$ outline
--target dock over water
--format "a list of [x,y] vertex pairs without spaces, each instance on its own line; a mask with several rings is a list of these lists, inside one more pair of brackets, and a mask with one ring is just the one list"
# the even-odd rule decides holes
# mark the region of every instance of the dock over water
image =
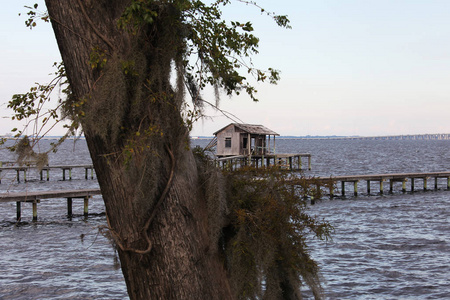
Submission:
[[303,170],[303,163],[302,158],[307,159],[307,166],[308,170],[311,170],[311,154],[307,153],[297,153],[295,154],[275,154],[257,155],[253,155],[250,157],[246,155],[240,155],[216,158],[216,165],[223,169],[234,170],[242,166],[250,165],[257,168],[261,167],[276,166],[289,170]]
[[[412,173],[375,174],[363,175],[350,175],[342,176],[322,177],[314,179],[321,183],[326,184],[330,188],[329,193],[331,198],[335,196],[335,190],[340,183],[340,187],[341,196],[346,196],[346,187],[347,183],[351,183],[353,186],[353,196],[358,196],[358,183],[365,180],[367,189],[367,194],[370,195],[372,191],[371,187],[372,187],[371,183],[374,182],[379,186],[378,190],[379,194],[384,194],[384,187],[385,183],[389,183],[389,192],[394,193],[394,185],[397,183],[401,184],[401,189],[403,193],[407,192],[407,182],[409,182],[409,191],[414,192],[416,188],[416,181],[422,182],[423,191],[429,190],[429,181],[433,179],[434,183],[433,189],[438,190],[438,180],[445,180],[446,189],[450,191],[450,172],[445,171],[445,172]],[[295,179],[291,183],[295,185]]]
[[89,200],[92,196],[101,194],[100,189],[82,189],[78,190],[65,190],[47,191],[25,192],[10,193],[0,194],[0,203],[16,202],[17,214],[17,220],[20,221],[21,219],[21,202],[31,202],[33,207],[33,221],[37,221],[37,204],[41,202],[41,200],[58,198],[61,199],[66,199],[67,203],[67,213],[68,217],[72,217],[72,205],[73,199],[84,199],[84,215],[87,216],[88,214],[88,206]]
[[43,167],[38,170],[37,165],[8,166],[4,166],[0,167],[0,184],[1,182],[1,173],[4,171],[16,171],[16,176],[17,182],[21,182],[21,172],[23,175],[23,181],[26,182],[27,180],[27,172],[34,169],[39,171],[41,181],[45,180],[50,181],[50,170],[57,169],[62,170],[62,180],[65,181],[66,179],[66,172],[68,172],[68,179],[71,180],[72,178],[72,170],[75,169],[80,168],[85,170],[85,179],[94,179],[94,168],[92,164],[87,164],[85,165],[54,165],[50,166],[48,165]]
[[[358,196],[358,183],[362,181],[366,181],[367,195],[371,195],[372,191],[372,183],[375,183],[378,187],[376,194],[384,194],[385,184],[389,183],[389,193],[393,193],[395,184],[401,185],[401,190],[403,193],[407,192],[407,182],[409,182],[409,191],[413,193],[416,189],[416,182],[422,183],[422,187],[424,191],[430,190],[429,183],[432,179],[434,184],[432,189],[438,190],[440,181],[440,187],[444,185],[446,190],[450,190],[450,172],[411,173],[377,174],[352,175],[311,178],[315,182],[329,187],[329,194],[331,198],[336,196],[335,190],[340,190],[341,197],[345,197],[348,183],[353,186],[353,196]],[[68,217],[72,217],[72,207],[73,199],[83,199],[84,203],[84,215],[88,216],[88,209],[89,199],[95,195],[101,195],[100,188],[94,189],[64,190],[24,192],[17,192],[0,194],[0,203],[16,202],[17,212],[17,220],[21,221],[21,203],[25,202],[32,203],[33,207],[33,221],[37,221],[37,204],[44,200],[54,199],[59,200],[65,199],[67,203],[67,213]],[[289,183],[292,185],[297,185],[302,183],[301,179],[292,179]],[[314,203],[315,199],[311,199],[311,203]],[[301,155],[297,158],[301,160]]]

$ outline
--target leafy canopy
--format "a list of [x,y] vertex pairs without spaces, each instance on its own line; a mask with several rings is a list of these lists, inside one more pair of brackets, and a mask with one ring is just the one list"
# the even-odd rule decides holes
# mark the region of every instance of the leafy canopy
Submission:
[[[251,57],[258,53],[259,39],[253,34],[254,30],[252,23],[247,21],[242,22],[236,21],[227,22],[222,15],[222,9],[234,2],[238,4],[253,6],[262,13],[273,19],[277,25],[286,28],[290,28],[288,17],[268,12],[253,1],[237,0],[218,0],[210,2],[197,0],[133,0],[129,6],[124,10],[122,16],[117,22],[117,28],[137,34],[160,19],[167,16],[161,15],[162,8],[169,6],[178,11],[178,18],[175,22],[182,30],[182,69],[184,83],[191,95],[195,104],[210,103],[201,99],[200,93],[206,86],[213,86],[217,91],[222,90],[228,95],[239,94],[243,91],[249,95],[254,101],[258,101],[256,95],[257,91],[247,76],[251,76],[254,80],[262,82],[268,81],[274,85],[280,78],[279,73],[276,69],[270,68],[263,70],[255,67],[251,61]],[[70,97],[70,87],[65,77],[64,65],[55,63],[57,70],[53,79],[50,84],[37,84],[26,93],[14,95],[8,105],[14,112],[13,119],[19,120],[26,119],[34,126],[33,134],[37,137],[43,135],[42,128],[50,120],[58,120],[69,119],[72,123],[66,126],[70,135],[82,127],[79,123],[84,114],[80,102],[72,101],[67,101]],[[47,23],[52,17],[38,9],[38,3],[31,6],[24,6],[29,9],[25,23],[30,29],[34,28],[40,19]],[[92,49],[91,58],[89,62],[93,68],[102,68],[107,60],[107,51],[96,46]],[[44,103],[49,102],[54,91],[59,91],[57,106],[44,112]],[[198,117],[198,113],[188,111],[187,115]],[[15,128],[16,136],[22,135],[22,131]]]
[[[252,33],[254,29],[251,22],[227,21],[222,18],[222,7],[232,4],[232,0],[216,0],[209,4],[204,1],[174,0],[149,1],[141,0],[133,0],[131,4],[124,12],[118,23],[119,28],[128,29],[135,33],[141,29],[143,24],[153,24],[159,16],[158,7],[172,5],[180,12],[179,21],[184,27],[184,40],[185,46],[183,55],[186,81],[193,81],[202,89],[209,85],[222,89],[229,95],[234,93],[239,94],[242,89],[256,102],[256,90],[249,82],[244,74],[249,74],[259,81],[269,81],[274,84],[280,79],[278,71],[272,68],[262,70],[254,67],[249,58],[258,53],[259,39]],[[281,27],[290,28],[288,17],[268,12],[252,1],[235,0],[248,5],[252,5],[273,19]]]

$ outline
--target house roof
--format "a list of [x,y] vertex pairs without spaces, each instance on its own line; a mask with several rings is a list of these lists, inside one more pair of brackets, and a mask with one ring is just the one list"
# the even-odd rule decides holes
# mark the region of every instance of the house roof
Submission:
[[279,134],[273,131],[262,125],[244,124],[234,123],[232,123],[215,132],[214,135],[222,131],[230,126],[234,126],[246,132],[251,134],[268,135],[274,135],[279,136]]

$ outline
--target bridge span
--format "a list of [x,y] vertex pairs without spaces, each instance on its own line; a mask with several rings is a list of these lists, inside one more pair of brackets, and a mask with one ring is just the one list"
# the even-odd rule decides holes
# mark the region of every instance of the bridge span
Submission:
[[324,140],[322,139],[333,140],[450,140],[450,133],[442,133],[438,134],[419,134],[403,135],[381,136],[340,136],[318,137],[303,137],[300,139],[317,139]]

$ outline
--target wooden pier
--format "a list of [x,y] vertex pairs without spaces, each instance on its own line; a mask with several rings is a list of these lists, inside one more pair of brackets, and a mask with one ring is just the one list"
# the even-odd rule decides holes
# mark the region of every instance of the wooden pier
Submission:
[[302,170],[303,167],[302,162],[302,158],[308,158],[308,170],[311,170],[311,154],[307,153],[298,153],[296,154],[275,154],[259,155],[257,156],[253,155],[250,157],[246,155],[239,155],[235,156],[221,157],[216,159],[216,163],[219,168],[225,169],[234,170],[242,166],[251,165],[255,167],[274,166],[279,166],[282,168],[289,170]]
[[84,215],[87,216],[88,214],[88,208],[89,200],[93,195],[97,195],[101,194],[100,189],[84,189],[82,190],[62,190],[50,191],[28,192],[12,193],[0,194],[0,203],[12,202],[16,202],[17,212],[17,220],[20,221],[21,219],[21,202],[31,202],[33,209],[33,221],[37,221],[37,205],[40,201],[44,199],[59,198],[65,198],[67,201],[67,213],[68,217],[72,217],[72,205],[73,199],[84,199]]
[[[45,177],[48,182],[50,179],[50,169],[62,169],[62,180],[65,181],[66,179],[66,171],[68,171],[68,179],[72,181],[72,170],[78,168],[85,169],[85,178],[86,180],[90,178],[94,180],[94,170],[93,165],[55,165],[51,166],[45,166],[41,169],[39,171],[40,176],[40,180],[43,181]],[[22,166],[12,166],[0,167],[0,176],[3,171],[9,171],[13,170],[16,172],[16,176],[17,182],[20,182],[20,175],[22,172],[24,182],[28,181],[27,180],[27,172],[32,169],[37,169],[37,167],[33,165],[26,165]],[[47,174],[44,177],[44,171]],[[0,184],[1,182],[1,176],[0,178]],[[88,175],[90,171],[90,176]]]
[[[389,183],[389,192],[393,193],[395,183],[401,183],[402,192],[407,192],[406,186],[406,182],[410,181],[410,191],[414,192],[416,187],[415,184],[418,179],[422,182],[424,191],[429,190],[428,184],[430,180],[434,180],[434,189],[438,190],[438,179],[445,179],[446,189],[450,191],[450,172],[431,172],[427,173],[407,173],[385,174],[357,175],[314,178],[315,183],[329,185],[329,194],[331,198],[336,196],[335,191],[340,184],[341,197],[345,197],[346,193],[346,186],[349,182],[353,187],[353,196],[358,196],[358,183],[365,180],[368,196],[372,194],[371,183],[376,182],[379,187],[378,194],[384,194],[384,189],[385,183]],[[46,191],[24,192],[0,194],[0,203],[16,202],[17,212],[17,221],[21,220],[21,202],[28,202],[33,204],[33,221],[37,221],[37,204],[46,199],[66,199],[67,203],[67,215],[72,217],[72,207],[73,199],[84,199],[84,215],[88,216],[88,209],[89,199],[94,195],[101,195],[100,189],[81,189],[79,190],[66,190]],[[300,183],[293,179],[290,184],[295,185]],[[310,203],[315,203],[313,198]],[[297,158],[301,159],[302,155]],[[293,168],[292,166],[287,166]]]
[[[351,183],[353,187],[353,196],[358,196],[358,183],[361,181],[365,181],[368,195],[372,194],[371,185],[372,182],[377,182],[379,187],[378,192],[380,194],[384,194],[384,187],[385,183],[389,182],[389,192],[393,193],[395,183],[401,183],[403,193],[407,192],[406,182],[410,181],[410,191],[414,193],[416,186],[416,181],[418,180],[422,181],[424,191],[429,190],[428,184],[429,180],[434,180],[434,189],[438,190],[438,179],[446,179],[446,189],[450,190],[450,172],[430,172],[428,173],[408,173],[386,174],[361,175],[341,176],[315,178],[320,183],[325,184],[330,187],[329,193],[330,197],[334,197],[336,187],[340,185],[341,196],[345,197],[346,193],[346,184]],[[293,180],[291,184],[295,184],[295,180]]]

